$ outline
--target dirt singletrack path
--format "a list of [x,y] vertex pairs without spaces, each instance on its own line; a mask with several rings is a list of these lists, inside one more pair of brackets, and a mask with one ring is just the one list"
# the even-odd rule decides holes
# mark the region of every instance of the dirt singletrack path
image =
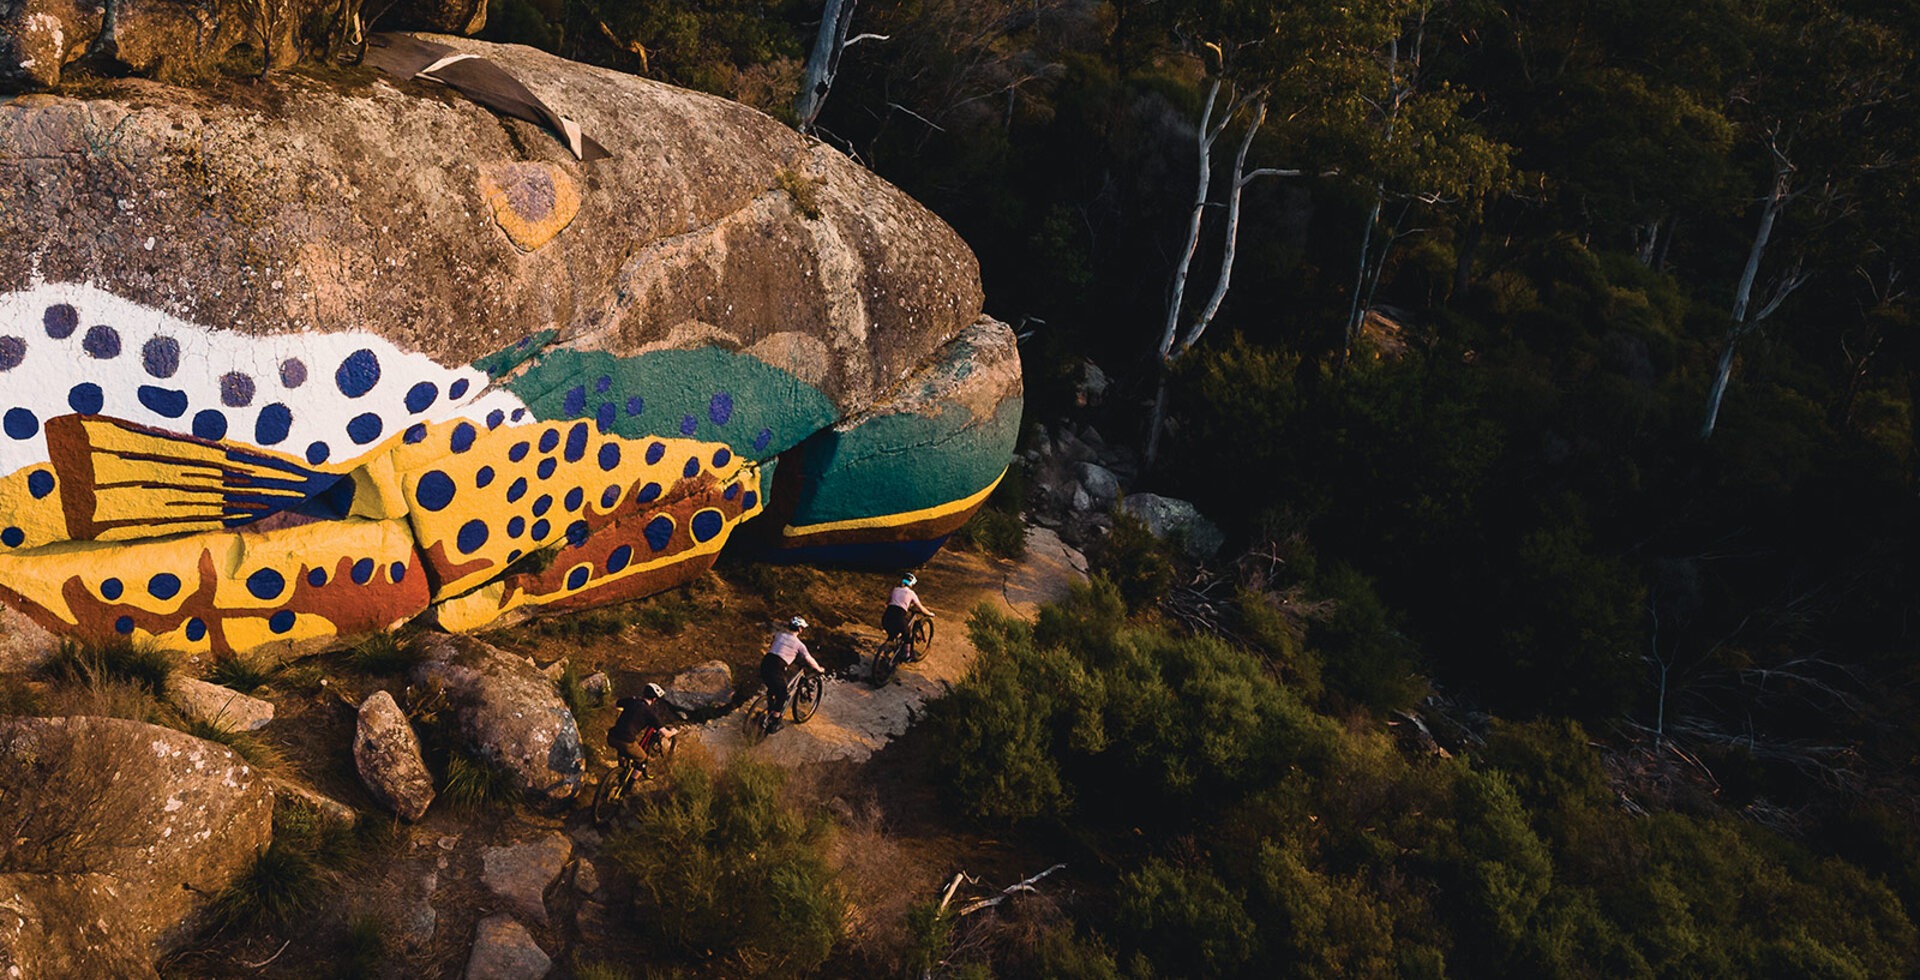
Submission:
[[900,668],[889,683],[875,689],[865,679],[873,650],[885,636],[878,628],[853,623],[844,628],[858,638],[863,662],[846,677],[830,677],[818,712],[802,726],[789,723],[756,745],[747,745],[737,710],[688,733],[720,761],[745,750],[758,759],[788,767],[838,760],[862,761],[908,728],[925,702],[943,695],[965,675],[977,653],[967,633],[967,619],[982,602],[1003,613],[1032,619],[1040,604],[1063,597],[1073,583],[1086,580],[1086,560],[1047,529],[1027,529],[1027,554],[1016,562],[944,550],[919,571],[921,600],[936,613],[936,638],[923,661]]

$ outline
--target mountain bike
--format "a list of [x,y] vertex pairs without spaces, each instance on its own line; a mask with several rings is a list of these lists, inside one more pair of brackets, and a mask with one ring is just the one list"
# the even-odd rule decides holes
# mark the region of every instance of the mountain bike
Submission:
[[883,685],[900,665],[911,662],[917,662],[925,658],[934,636],[933,619],[917,612],[912,618],[906,633],[883,641],[876,650],[873,665],[869,673],[869,682],[876,687]]
[[[787,686],[787,703],[795,725],[805,723],[817,710],[824,694],[824,675],[810,670],[802,670],[789,680]],[[743,729],[749,745],[764,738],[773,719],[768,713],[766,692],[763,690],[755,695],[741,710]]]
[[671,764],[677,739],[663,738],[658,729],[648,729],[641,740],[646,758],[637,760],[622,753],[616,769],[602,778],[592,799],[592,818],[595,826],[604,826],[624,807],[625,801],[636,790],[639,783],[653,778],[652,768],[657,765],[663,770]]

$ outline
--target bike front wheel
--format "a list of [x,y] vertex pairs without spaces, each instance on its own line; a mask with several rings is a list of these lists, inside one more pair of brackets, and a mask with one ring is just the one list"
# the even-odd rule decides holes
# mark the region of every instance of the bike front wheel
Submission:
[[803,676],[796,684],[792,699],[792,714],[796,724],[804,723],[817,711],[823,695],[824,683],[821,675],[809,673]]
[[934,624],[932,620],[927,618],[921,618],[913,622],[910,639],[910,659],[914,662],[918,662],[924,659],[928,652],[934,637]]

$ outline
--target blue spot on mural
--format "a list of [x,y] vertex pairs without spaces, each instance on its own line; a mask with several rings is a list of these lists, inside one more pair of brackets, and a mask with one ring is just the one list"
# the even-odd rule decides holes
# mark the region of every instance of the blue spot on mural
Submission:
[[177,341],[168,337],[156,337],[147,341],[142,348],[142,361],[144,369],[150,376],[161,379],[170,378],[178,371],[180,358],[180,347]]
[[309,585],[316,588],[324,586],[328,580],[327,572],[321,568],[312,568],[307,575],[307,580]]
[[708,412],[709,419],[716,425],[726,425],[733,414],[734,403],[730,393],[722,392],[714,395],[710,401]]
[[566,584],[569,589],[578,589],[584,586],[589,578],[589,569],[585,567],[577,567],[568,573]]
[[255,426],[255,442],[264,445],[276,445],[285,440],[289,433],[292,422],[291,411],[282,403],[272,403],[263,408],[256,419]]
[[607,434],[611,432],[617,419],[617,406],[610,402],[599,404],[596,413],[596,426],[598,433]]
[[625,413],[629,416],[637,416],[643,413],[644,407],[644,399],[638,396],[633,396],[628,398],[625,404]]
[[643,535],[650,548],[657,552],[666,548],[670,542],[674,526],[670,518],[663,515],[654,517],[645,527]]
[[104,405],[103,391],[97,384],[86,382],[71,387],[68,396],[68,405],[77,413],[90,415],[99,413]]
[[484,488],[491,484],[494,480],[496,475],[494,469],[490,466],[483,466],[475,473],[475,484],[477,488]]
[[649,445],[645,455],[645,461],[649,464],[656,464],[663,458],[666,448],[664,444],[659,442],[654,442]]
[[698,421],[693,415],[685,415],[681,421],[679,427],[680,433],[684,436],[692,436],[697,431],[698,425]]
[[168,573],[160,573],[151,577],[147,585],[147,591],[154,597],[161,600],[168,600],[176,596],[180,592],[182,583],[178,576]]
[[757,493],[753,491],[746,491],[742,498],[742,505],[744,509],[751,510],[756,506],[757,498]]
[[24,533],[20,527],[10,526],[0,530],[0,543],[10,548],[18,548],[24,541]]
[[516,502],[524,496],[528,489],[528,482],[523,476],[515,479],[507,491],[506,498],[508,502]]
[[508,456],[511,461],[517,463],[523,460],[528,454],[530,447],[528,443],[523,441],[515,444],[509,449]]
[[541,435],[539,441],[539,451],[543,453],[551,452],[558,446],[560,437],[557,429],[547,429]]
[[683,476],[687,478],[691,478],[697,475],[700,471],[700,462],[698,457],[690,457],[683,468]]
[[524,518],[517,515],[509,519],[506,525],[506,532],[510,538],[517,539],[524,533],[525,529],[526,523]]
[[268,620],[269,629],[276,634],[284,634],[288,632],[295,626],[296,616],[294,612],[283,609],[272,614]]
[[374,413],[363,413],[349,421],[346,428],[349,436],[357,445],[365,445],[379,438],[384,429],[384,423],[380,416]]
[[542,494],[534,503],[532,507],[533,514],[537,517],[545,515],[551,508],[553,503],[553,499],[551,495]]
[[603,394],[609,390],[612,384],[612,378],[607,375],[601,375],[595,380],[594,387],[594,392]]
[[427,427],[423,424],[415,424],[406,431],[403,437],[406,444],[417,444],[424,441],[427,437],[428,433]]
[[733,501],[738,494],[740,489],[738,484],[734,484],[728,486],[723,493],[723,499],[729,501]]
[[104,325],[96,325],[89,328],[82,340],[82,348],[90,356],[96,359],[111,359],[118,356],[121,351],[121,338],[114,328]]
[[724,525],[724,519],[719,511],[711,509],[704,509],[695,514],[689,523],[689,529],[695,540],[703,543],[711,540],[720,533]]
[[389,568],[389,574],[391,581],[397,584],[404,581],[408,568],[406,564],[402,562],[393,562]]
[[224,413],[215,409],[204,409],[195,414],[192,421],[192,432],[197,437],[211,441],[216,441],[224,438],[228,430],[228,421]]
[[280,596],[285,589],[285,578],[277,571],[270,568],[262,568],[251,574],[246,582],[249,593],[260,600],[271,600]]
[[618,444],[610,442],[602,445],[598,452],[598,464],[603,471],[610,472],[619,466],[621,455],[621,451]]
[[609,485],[603,492],[600,500],[601,510],[611,510],[618,502],[623,492],[621,487],[617,485]]
[[39,432],[39,422],[36,416],[28,409],[16,407],[8,410],[0,420],[0,428],[9,437],[16,440],[23,440],[31,438]]
[[154,413],[167,418],[179,418],[184,414],[188,406],[188,398],[185,392],[177,390],[143,385],[138,387],[136,394],[140,403]]
[[[281,363],[278,370],[279,377],[283,386],[290,390],[300,388],[308,379],[308,368],[300,358],[289,358]],[[251,390],[251,379],[247,379],[250,392]]]
[[584,423],[577,423],[569,432],[564,453],[565,460],[570,463],[579,461],[584,456],[588,439],[588,426]]
[[448,394],[449,398],[457,400],[463,397],[469,389],[470,384],[468,379],[463,378],[455,381],[449,386]]
[[47,308],[43,314],[43,324],[46,334],[53,339],[65,339],[71,336],[77,328],[79,319],[75,308],[67,304],[55,304]]
[[536,468],[537,477],[543,480],[550,478],[554,473],[557,467],[557,461],[551,457],[542,460]]
[[579,415],[584,411],[586,394],[584,386],[575,386],[567,391],[564,396],[562,409],[564,414],[570,417]]
[[405,397],[405,404],[409,412],[416,413],[423,412],[433,404],[439,397],[439,390],[437,385],[431,382],[423,381],[416,384],[410,389]]
[[586,521],[575,521],[567,527],[566,538],[572,546],[577,547],[585,543],[589,535],[589,527]]
[[121,616],[115,622],[115,629],[117,633],[124,635],[130,635],[133,631],[135,627],[134,620],[129,616]]
[[101,583],[101,593],[107,600],[117,600],[122,596],[124,589],[123,583],[117,578],[108,578]]
[[428,510],[437,512],[446,508],[455,497],[456,489],[454,482],[448,474],[439,470],[432,470],[422,476],[416,488],[416,496],[420,504]]
[[636,500],[641,503],[648,503],[658,498],[662,492],[662,486],[657,483],[649,482],[636,494]]
[[375,562],[370,558],[362,558],[355,562],[350,571],[350,578],[356,584],[364,585],[371,581],[375,568]]
[[186,638],[191,642],[198,642],[205,638],[207,631],[207,625],[200,619],[196,617],[188,620],[185,629]]
[[583,488],[576,487],[568,491],[564,499],[565,509],[570,512],[578,510],[582,505],[584,498]]
[[[222,404],[231,407],[246,407],[250,405],[256,393],[255,383],[250,376],[237,372],[231,372],[222,376],[220,383]],[[286,366],[282,365],[282,375],[283,381],[287,374]],[[304,381],[304,368],[301,368],[300,378]],[[297,383],[286,387],[298,387]]]
[[496,429],[505,422],[505,414],[501,409],[496,409],[489,412],[485,420],[487,427],[490,431]]
[[30,495],[35,499],[43,499],[55,489],[55,478],[49,470],[35,470],[29,474],[27,484]]
[[324,441],[315,441],[308,446],[305,453],[305,457],[310,465],[318,465],[323,463],[330,457],[330,448]]
[[543,519],[534,522],[530,530],[530,535],[533,540],[537,541],[544,540],[548,535],[550,531],[550,523]]
[[632,546],[623,544],[614,549],[607,558],[606,566],[609,574],[617,573],[624,570],[631,562],[633,554]]
[[381,377],[381,367],[377,357],[371,350],[361,349],[347,356],[335,372],[336,387],[350,398],[359,398],[371,391],[378,383]]
[[730,462],[732,455],[730,451],[724,447],[715,452],[712,458],[712,465],[716,468],[724,467]]
[[770,443],[772,438],[772,434],[771,430],[767,428],[763,428],[756,436],[753,441],[753,446],[756,451],[765,451]]
[[476,519],[468,522],[461,527],[457,535],[456,545],[463,554],[470,554],[484,546],[489,536],[489,529],[483,520]]
[[476,429],[469,423],[461,422],[455,428],[450,438],[450,446],[453,452],[458,453],[467,452],[473,444],[477,434]]

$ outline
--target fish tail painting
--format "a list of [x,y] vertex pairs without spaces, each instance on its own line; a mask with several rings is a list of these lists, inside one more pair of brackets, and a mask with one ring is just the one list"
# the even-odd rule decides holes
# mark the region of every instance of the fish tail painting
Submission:
[[785,559],[872,565],[922,562],[980,505],[1005,470],[1021,415],[1017,351],[1006,329],[990,320],[961,332],[869,409],[848,417],[791,363],[765,349],[659,348],[626,355],[567,346],[547,329],[462,364],[445,364],[368,332],[246,334],[182,319],[87,285],[41,283],[0,297],[0,599],[57,634],[92,640],[123,638],[186,653],[312,649],[421,618],[463,632],[650,595],[704,573],[744,523],[765,525],[741,539]]

